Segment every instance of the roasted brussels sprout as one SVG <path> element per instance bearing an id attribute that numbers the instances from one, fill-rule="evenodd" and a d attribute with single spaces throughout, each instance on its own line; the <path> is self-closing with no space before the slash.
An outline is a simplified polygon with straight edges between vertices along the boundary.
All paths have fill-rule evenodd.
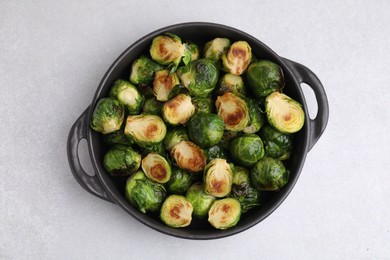
<path id="1" fill-rule="evenodd" d="M 176 163 L 180 168 L 194 173 L 199 172 L 203 170 L 206 164 L 206 157 L 204 151 L 200 147 L 193 143 L 189 141 L 182 141 L 175 145 L 172 150 L 171 154 L 174 159 Z"/>
<path id="2" fill-rule="evenodd" d="M 211 206 L 216 199 L 215 197 L 206 193 L 205 193 L 203 185 L 201 182 L 196 182 L 198 183 L 195 183 L 187 190 L 186 195 L 187 198 L 193 206 L 193 215 L 198 218 L 205 218 L 207 215 Z"/>
<path id="3" fill-rule="evenodd" d="M 194 43 L 188 42 L 189 43 L 184 43 L 184 44 L 186 51 L 185 50 L 185 55 L 183 58 L 183 62 L 184 64 L 188 64 L 191 60 L 192 61 L 199 59 L 199 50 L 198 46 Z"/>
<path id="4" fill-rule="evenodd" d="M 157 100 L 160 101 L 167 101 L 169 98 L 170 93 L 174 87 L 180 84 L 179 78 L 177 76 L 175 72 L 171 73 L 167 70 L 160 70 L 155 73 L 155 75 L 153 83 L 153 90 Z"/>
<path id="5" fill-rule="evenodd" d="M 171 176 L 171 169 L 170 165 L 164 157 L 156 153 L 149 153 L 147 156 L 142 159 L 142 166 L 141 166 L 143 171 L 148 178 L 156 182 L 161 183 L 165 183 L 169 181 Z"/>
<path id="6" fill-rule="evenodd" d="M 215 109 L 214 108 L 214 104 L 213 100 L 209 97 L 193 97 L 191 100 L 193 104 L 195 107 L 195 113 L 201 113 L 199 112 L 209 113 L 213 113 Z"/>
<path id="7" fill-rule="evenodd" d="M 144 102 L 144 98 L 137 89 L 134 85 L 127 81 L 123 80 L 116 80 L 110 90 L 109 95 L 111 97 L 118 100 L 125 108 L 128 114 L 130 115 L 139 114 L 141 110 L 142 106 Z"/>
<path id="8" fill-rule="evenodd" d="M 160 215 L 161 220 L 167 225 L 171 227 L 178 228 L 185 227 L 191 224 L 192 218 L 193 207 L 186 197 L 179 195 L 171 195 L 166 198 L 161 208 Z"/>
<path id="9" fill-rule="evenodd" d="M 204 58 L 205 58 L 218 62 L 221 58 L 222 54 L 230 47 L 231 43 L 229 39 L 225 38 L 216 38 L 206 43 L 204 49 Z"/>
<path id="10" fill-rule="evenodd" d="M 233 182 L 232 186 L 231 197 L 235 198 L 239 201 L 241 205 L 242 213 L 244 213 L 253 208 L 259 206 L 259 192 L 254 188 L 250 182 L 249 175 L 249 171 L 245 168 L 239 166 L 235 166 L 233 173 Z"/>
<path id="11" fill-rule="evenodd" d="M 164 143 L 166 150 L 171 151 L 174 146 L 182 141 L 188 141 L 189 139 L 189 137 L 185 128 L 183 127 L 176 127 L 167 132 L 167 133 L 164 139 Z"/>
<path id="12" fill-rule="evenodd" d="M 223 230 L 232 227 L 236 225 L 240 219 L 241 215 L 241 207 L 240 203 L 237 199 L 231 198 L 223 198 L 225 199 L 216 200 L 212 205 L 209 211 L 209 215 L 208 220 L 209 222 L 214 228 Z"/>
<path id="13" fill-rule="evenodd" d="M 92 115 L 91 125 L 90 125 L 92 129 L 96 131 L 104 134 L 108 134 L 116 131 L 120 129 L 124 119 L 124 109 L 123 105 L 116 100 L 112 98 L 101 98 L 97 103 Z"/>
<path id="14" fill-rule="evenodd" d="M 248 82 L 249 86 L 251 89 L 254 95 L 258 98 L 264 97 L 270 94 L 275 91 L 281 90 L 284 86 L 285 82 L 282 69 L 276 64 L 270 61 L 266 60 L 261 60 L 252 63 L 248 68 L 246 75 Z"/>
<path id="15" fill-rule="evenodd" d="M 243 130 L 244 133 L 250 134 L 258 132 L 264 124 L 265 124 L 266 120 L 265 116 L 261 110 L 259 104 L 253 99 L 248 99 L 246 100 L 249 111 L 250 120 L 248 124 Z"/>
<path id="16" fill-rule="evenodd" d="M 132 116 L 128 116 L 126 122 L 125 130 L 124 131 L 125 135 L 131 136 L 134 140 L 136 144 L 142 147 L 147 147 L 158 143 L 162 141 L 166 134 L 166 127 L 163 121 L 159 116 L 153 115 L 136 115 Z"/>
<path id="17" fill-rule="evenodd" d="M 233 174 L 232 170 L 230 166 L 225 159 L 221 159 L 217 158 L 219 159 L 214 159 L 209 162 L 205 167 L 204 172 L 204 178 L 205 192 L 210 195 L 217 197 L 225 197 L 230 193 L 232 184 Z"/>
<path id="18" fill-rule="evenodd" d="M 130 136 L 126 136 L 124 133 L 124 123 L 123 125 L 121 128 L 121 129 L 111 133 L 103 135 L 103 139 L 105 144 L 112 146 L 118 144 L 122 145 L 131 146 L 134 142 L 134 141 Z"/>
<path id="19" fill-rule="evenodd" d="M 248 125 L 250 118 L 248 108 L 246 102 L 241 98 L 231 93 L 227 92 L 223 95 L 218 97 L 215 103 L 217 109 L 218 115 L 224 120 L 226 130 L 235 131 L 241 131 Z"/>
<path id="20" fill-rule="evenodd" d="M 162 110 L 163 102 L 158 101 L 154 96 L 152 97 L 147 97 L 142 108 L 142 112 L 143 114 L 160 115 Z"/>
<path id="21" fill-rule="evenodd" d="M 164 157 L 168 156 L 167 155 L 166 150 L 165 152 L 165 147 L 163 143 L 164 142 L 159 142 L 161 143 L 158 143 L 150 145 L 145 145 L 142 147 L 136 147 L 138 148 L 140 152 L 143 157 L 151 153 L 155 153 L 159 154 Z"/>
<path id="22" fill-rule="evenodd" d="M 206 97 L 213 91 L 217 83 L 219 74 L 218 68 L 214 65 L 212 61 L 205 59 L 200 59 L 190 62 L 188 65 L 178 68 L 177 73 L 179 77 L 181 83 L 184 87 L 188 89 L 191 96 Z"/>
<path id="23" fill-rule="evenodd" d="M 159 70 L 162 70 L 163 68 L 162 66 L 156 63 L 150 59 L 144 56 L 141 56 L 141 57 L 134 61 L 131 68 L 130 79 L 130 81 L 134 84 L 150 84 L 153 80 L 154 73 Z"/>
<path id="24" fill-rule="evenodd" d="M 234 74 L 232 74 L 228 73 L 224 75 L 220 81 L 219 85 L 216 90 L 216 94 L 219 96 L 223 95 L 224 93 L 229 92 L 235 94 L 239 96 L 246 96 L 247 94 L 242 77 Z"/>
<path id="25" fill-rule="evenodd" d="M 217 115 L 213 114 L 201 113 L 196 113 L 191 119 L 188 124 L 188 132 L 190 139 L 203 148 L 207 148 L 216 145 L 221 139 L 224 133 L 225 126 L 223 120 Z"/>
<path id="26" fill-rule="evenodd" d="M 103 161 L 103 166 L 111 176 L 127 176 L 136 171 L 137 171 L 140 166 L 141 162 L 141 155 L 134 150 L 130 147 L 122 145 L 116 145 L 109 150 L 105 155 Z"/>
<path id="27" fill-rule="evenodd" d="M 275 92 L 267 96 L 265 104 L 268 122 L 275 128 L 280 131 L 284 133 L 294 133 L 299 131 L 303 127 L 305 119 L 305 115 L 300 103 L 299 103 L 286 95 L 278 92 Z"/>
<path id="28" fill-rule="evenodd" d="M 170 179 L 168 183 L 166 183 L 166 186 L 169 192 L 175 194 L 184 194 L 192 184 L 193 180 L 190 174 L 190 173 L 187 172 L 177 167 L 173 166 L 171 170 L 172 170 L 172 174 Z"/>
<path id="29" fill-rule="evenodd" d="M 260 131 L 260 136 L 264 144 L 265 151 L 265 155 L 269 157 L 275 158 L 281 160 L 288 159 L 290 155 L 292 149 L 292 145 L 293 137 L 291 134 L 285 134 L 266 124 Z"/>
<path id="30" fill-rule="evenodd" d="M 234 139 L 230 143 L 230 154 L 234 161 L 238 164 L 245 167 L 250 167 L 254 165 L 263 157 L 265 153 L 262 140 L 258 135 L 254 134 L 245 134 Z"/>
<path id="31" fill-rule="evenodd" d="M 187 95 L 183 94 L 180 94 L 168 101 L 164 104 L 162 111 L 163 117 L 165 121 L 172 125 L 184 124 L 188 122 L 188 121 L 194 113 L 195 112 L 195 108 L 191 101 L 191 97 Z"/>
<path id="32" fill-rule="evenodd" d="M 225 131 L 222 138 L 218 144 L 221 148 L 225 150 L 229 150 L 229 147 L 230 141 L 237 137 L 242 135 L 242 132 L 238 132 L 230 131 L 225 130 Z"/>
<path id="33" fill-rule="evenodd" d="M 267 157 L 262 158 L 264 159 L 259 160 L 256 164 L 251 170 L 250 174 L 252 183 L 256 189 L 261 190 L 270 190 L 268 191 L 278 190 L 284 186 L 288 182 L 289 176 L 289 171 L 285 167 L 281 161 L 273 158 Z"/>
<path id="34" fill-rule="evenodd" d="M 154 38 L 151 45 L 150 50 L 150 54 L 153 60 L 157 62 L 162 65 L 172 65 L 173 71 L 175 70 L 181 61 L 183 56 L 185 55 L 185 47 L 182 43 L 180 37 L 174 34 L 166 33 L 165 35 L 161 35 Z"/>
<path id="35" fill-rule="evenodd" d="M 226 151 L 220 146 L 218 145 L 216 145 L 211 147 L 206 150 L 205 151 L 207 158 L 207 162 L 209 162 L 214 159 L 218 158 L 223 159 L 227 159 Z"/>
<path id="36" fill-rule="evenodd" d="M 240 75 L 244 73 L 248 66 L 251 61 L 252 56 L 252 52 L 251 48 L 247 42 L 245 41 L 237 41 L 232 44 L 227 52 L 222 53 L 222 62 L 224 70 L 232 74 L 236 75 Z"/>
<path id="37" fill-rule="evenodd" d="M 160 208 L 163 202 L 165 197 L 166 191 L 163 185 L 152 181 L 146 177 L 142 171 L 138 171 L 129 177 L 126 183 L 125 192 L 125 196 L 128 201 L 142 213 L 151 212 L 157 212 Z"/>

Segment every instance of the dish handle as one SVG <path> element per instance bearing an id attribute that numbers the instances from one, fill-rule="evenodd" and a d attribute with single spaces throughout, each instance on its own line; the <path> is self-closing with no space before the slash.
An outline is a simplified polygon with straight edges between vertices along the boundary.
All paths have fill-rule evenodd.
<path id="1" fill-rule="evenodd" d="M 299 82 L 300 83 L 306 83 L 314 92 L 317 102 L 318 108 L 318 112 L 316 118 L 310 120 L 310 135 L 309 152 L 313 146 L 314 146 L 321 136 L 325 129 L 327 125 L 329 116 L 329 109 L 328 100 L 323 86 L 318 77 L 309 69 L 303 65 L 293 61 L 283 58 L 285 62 L 291 70 Z"/>
<path id="2" fill-rule="evenodd" d="M 90 107 L 88 107 L 81 115 L 76 121 L 73 125 L 69 133 L 67 143 L 67 150 L 68 160 L 72 173 L 74 177 L 77 181 L 85 190 L 94 195 L 102 199 L 113 203 L 113 201 L 107 193 L 103 187 L 96 174 L 92 176 L 88 175 L 84 170 L 81 165 L 79 156 L 78 151 L 78 147 L 81 140 L 86 138 L 87 134 L 88 121 L 88 115 Z"/>

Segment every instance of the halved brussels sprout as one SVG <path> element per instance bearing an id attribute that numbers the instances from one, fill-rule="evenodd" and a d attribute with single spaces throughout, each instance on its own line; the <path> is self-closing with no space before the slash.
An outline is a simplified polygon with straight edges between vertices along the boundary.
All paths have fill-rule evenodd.
<path id="1" fill-rule="evenodd" d="M 215 109 L 214 108 L 214 103 L 211 97 L 193 97 L 191 100 L 193 104 L 195 107 L 195 113 L 201 113 L 199 112 L 209 113 L 213 113 Z"/>
<path id="2" fill-rule="evenodd" d="M 206 43 L 204 49 L 204 58 L 206 58 L 214 61 L 218 61 L 220 60 L 223 53 L 230 47 L 231 43 L 229 39 L 225 38 L 216 38 Z"/>
<path id="3" fill-rule="evenodd" d="M 152 97 L 147 97 L 142 108 L 142 112 L 143 114 L 160 115 L 162 110 L 163 102 L 158 101 L 154 96 Z"/>
<path id="4" fill-rule="evenodd" d="M 281 161 L 273 158 L 267 157 L 262 158 L 264 159 L 259 160 L 256 164 L 251 170 L 251 179 L 252 183 L 256 189 L 261 190 L 270 190 L 268 191 L 278 190 L 284 186 L 288 182 L 289 176 L 289 171 L 285 167 Z"/>
<path id="5" fill-rule="evenodd" d="M 225 129 L 232 131 L 242 131 L 248 124 L 250 119 L 249 114 L 248 108 L 246 102 L 241 98 L 231 93 L 227 92 L 223 95 L 218 97 L 215 103 L 218 113 L 218 114 L 223 120 L 225 124 Z"/>
<path id="6" fill-rule="evenodd" d="M 186 196 L 187 198 L 193 206 L 193 215 L 198 218 L 205 218 L 207 215 L 211 206 L 216 199 L 214 196 L 205 193 L 203 184 L 201 182 L 197 182 L 192 185 L 187 191 Z"/>
<path id="7" fill-rule="evenodd" d="M 191 185 L 193 181 L 191 175 L 187 172 L 181 169 L 174 166 L 172 168 L 172 174 L 170 179 L 166 186 L 169 192 L 176 194 L 182 194 L 186 192 Z"/>
<path id="8" fill-rule="evenodd" d="M 144 147 L 150 146 L 158 143 L 162 141 L 166 134 L 166 127 L 163 121 L 159 116 L 153 115 L 136 115 L 132 116 L 128 116 L 126 122 L 125 130 L 124 131 L 125 135 L 130 135 L 139 146 Z"/>
<path id="9" fill-rule="evenodd" d="M 275 158 L 281 160 L 288 159 L 290 155 L 292 148 L 293 135 L 289 134 L 285 134 L 268 125 L 267 125 L 262 128 L 260 132 L 260 136 L 264 144 L 265 151 L 265 155 L 269 157 Z"/>
<path id="10" fill-rule="evenodd" d="M 104 134 L 108 134 L 116 131 L 120 129 L 124 119 L 124 109 L 123 105 L 119 103 L 116 99 L 110 98 L 101 98 L 97 103 L 92 115 L 91 125 L 90 125 L 92 129 L 96 131 Z"/>
<path id="11" fill-rule="evenodd" d="M 142 159 L 142 169 L 147 177 L 152 180 L 159 183 L 165 183 L 169 181 L 171 177 L 171 168 L 169 164 L 165 158 L 160 155 L 156 153 L 149 153 L 147 156 Z"/>
<path id="12" fill-rule="evenodd" d="M 305 119 L 305 115 L 300 103 L 296 101 L 284 94 L 279 92 L 275 92 L 267 96 L 265 104 L 268 122 L 275 128 L 280 131 L 284 133 L 294 133 L 299 131 L 303 127 Z"/>
<path id="13" fill-rule="evenodd" d="M 217 83 L 219 74 L 218 68 L 214 65 L 212 61 L 205 59 L 201 59 L 194 61 L 190 62 L 188 65 L 178 68 L 177 73 L 179 77 L 181 83 L 184 87 L 188 89 L 191 96 L 206 97 L 213 91 Z"/>
<path id="14" fill-rule="evenodd" d="M 233 174 L 232 170 L 229 165 L 225 159 L 221 159 L 217 158 L 219 159 L 214 159 L 209 162 L 205 167 L 204 172 L 204 178 L 205 192 L 216 197 L 225 197 L 230 193 L 232 184 Z"/>
<path id="15" fill-rule="evenodd" d="M 160 215 L 161 220 L 167 225 L 171 227 L 178 228 L 185 227 L 191 224 L 192 218 L 193 207 L 186 197 L 179 195 L 171 195 L 166 198 L 161 208 Z"/>
<path id="16" fill-rule="evenodd" d="M 122 145 L 117 145 L 108 150 L 108 151 L 105 155 L 103 161 L 103 166 L 111 176 L 127 176 L 136 171 L 137 171 L 140 166 L 141 162 L 141 155 L 134 150 L 130 147 Z"/>
<path id="17" fill-rule="evenodd" d="M 187 170 L 194 173 L 199 172 L 203 170 L 206 164 L 206 157 L 204 151 L 198 146 L 192 142 L 188 141 L 182 141 L 174 146 L 171 152 L 171 156 L 173 157 L 177 165 L 182 169 Z"/>
<path id="18" fill-rule="evenodd" d="M 211 147 L 206 150 L 205 150 L 207 158 L 207 162 L 209 162 L 214 159 L 218 158 L 223 159 L 227 159 L 226 152 L 221 146 L 217 145 Z"/>
<path id="19" fill-rule="evenodd" d="M 224 133 L 225 126 L 223 120 L 218 115 L 212 114 L 200 113 L 196 113 L 191 119 L 188 124 L 188 132 L 190 139 L 203 148 L 207 148 L 216 145 L 221 139 Z"/>
<path id="20" fill-rule="evenodd" d="M 144 98 L 137 89 L 134 85 L 127 81 L 123 80 L 116 80 L 110 90 L 109 95 L 111 97 L 118 100 L 125 108 L 128 114 L 132 115 L 141 113 L 140 112 L 144 101 Z"/>
<path id="21" fill-rule="evenodd" d="M 232 44 L 227 52 L 223 53 L 222 58 L 222 62 L 224 70 L 230 73 L 235 75 L 239 75 L 243 74 L 246 69 L 247 69 L 252 57 L 252 52 L 251 48 L 247 42 L 245 41 L 237 41 Z"/>
<path id="22" fill-rule="evenodd" d="M 162 65 L 172 65 L 175 71 L 175 69 L 179 64 L 182 58 L 185 54 L 185 47 L 182 43 L 181 39 L 177 35 L 169 33 L 164 34 L 166 35 L 161 35 L 154 38 L 151 45 L 150 50 L 150 54 L 153 60 L 157 62 Z"/>
<path id="23" fill-rule="evenodd" d="M 262 140 L 258 135 L 254 134 L 245 134 L 234 139 L 230 143 L 230 154 L 235 162 L 240 165 L 247 167 L 250 167 L 254 165 L 263 157 L 265 153 Z"/>
<path id="24" fill-rule="evenodd" d="M 212 205 L 210 209 L 209 214 L 208 221 L 214 228 L 223 230 L 232 227 L 236 225 L 240 219 L 241 213 L 241 206 L 239 201 L 233 198 L 223 198 L 225 199 L 216 200 Z"/>
<path id="25" fill-rule="evenodd" d="M 141 57 L 134 61 L 131 68 L 130 79 L 130 81 L 134 84 L 150 84 L 153 80 L 154 73 L 159 70 L 162 70 L 163 68 L 162 66 L 156 63 L 150 59 L 144 56 L 141 56 Z"/>
<path id="26" fill-rule="evenodd" d="M 275 91 L 280 91 L 284 86 L 285 82 L 282 69 L 276 64 L 270 61 L 266 60 L 261 60 L 252 63 L 248 68 L 246 74 L 249 85 L 255 97 L 259 98 L 264 97 L 270 94 Z"/>
<path id="27" fill-rule="evenodd" d="M 183 94 L 180 94 L 165 103 L 162 110 L 162 114 L 165 121 L 172 125 L 184 124 L 188 122 L 188 121 L 194 113 L 195 112 L 195 108 L 191 101 L 191 97 L 187 95 Z"/>
<path id="28" fill-rule="evenodd" d="M 226 73 L 222 78 L 217 89 L 216 94 L 219 96 L 225 94 L 223 93 L 229 92 L 235 94 L 239 96 L 246 96 L 247 94 L 242 77 L 240 76 L 229 73 Z"/>
<path id="29" fill-rule="evenodd" d="M 152 181 L 146 177 L 142 171 L 138 171 L 129 177 L 126 183 L 125 192 L 125 197 L 132 205 L 138 209 L 143 213 L 150 212 L 157 212 L 160 208 L 163 202 L 165 197 L 166 191 L 163 185 Z"/>
<path id="30" fill-rule="evenodd" d="M 111 133 L 103 135 L 103 139 L 104 143 L 110 146 L 112 146 L 118 144 L 122 145 L 131 146 L 134 142 L 134 141 L 130 136 L 126 136 L 124 133 L 124 123 L 121 128 L 121 129 Z"/>
<path id="31" fill-rule="evenodd" d="M 259 105 L 256 100 L 252 99 L 248 99 L 246 100 L 249 111 L 250 120 L 248 124 L 243 130 L 244 133 L 250 134 L 258 132 L 264 124 L 265 124 L 266 120 L 265 116 L 261 110 Z"/>
<path id="32" fill-rule="evenodd" d="M 251 185 L 249 177 L 249 171 L 243 167 L 238 166 L 234 167 L 233 180 L 232 188 L 231 197 L 235 198 L 239 201 L 241 205 L 242 213 L 244 213 L 253 208 L 259 206 L 259 192 Z"/>
<path id="33" fill-rule="evenodd" d="M 194 43 L 188 42 L 189 43 L 184 43 L 185 49 L 186 49 L 185 54 L 183 58 L 183 62 L 184 64 L 188 64 L 191 60 L 192 61 L 199 59 L 199 50 L 198 46 Z"/>
<path id="34" fill-rule="evenodd" d="M 180 84 L 179 78 L 177 76 L 175 72 L 171 73 L 167 70 L 160 70 L 155 73 L 155 75 L 153 83 L 153 90 L 157 100 L 160 101 L 167 101 L 169 98 L 170 93 L 174 87 Z"/>
<path id="35" fill-rule="evenodd" d="M 176 127 L 174 128 L 169 130 L 166 135 L 164 139 L 164 143 L 166 150 L 171 151 L 174 146 L 182 141 L 188 141 L 189 139 L 189 137 L 185 128 L 183 127 Z"/>

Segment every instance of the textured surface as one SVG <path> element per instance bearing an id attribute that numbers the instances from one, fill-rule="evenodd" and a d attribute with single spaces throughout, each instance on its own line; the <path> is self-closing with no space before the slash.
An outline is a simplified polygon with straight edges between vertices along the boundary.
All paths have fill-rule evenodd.
<path id="1" fill-rule="evenodd" d="M 260 256 L 266 259 L 387 259 L 390 255 L 390 188 L 390 140 L 389 75 L 390 59 L 390 2 L 385 0 L 372 2 L 366 1 L 212 1 L 117 1 L 113 4 L 109 1 L 4 1 L 0 1 L 0 100 L 2 128 L 0 138 L 0 259 L 120 259 L 191 258 L 214 259 L 219 256 L 229 259 L 256 259 Z M 300 179 L 292 193 L 277 211 L 260 224 L 241 234 L 215 241 L 189 241 L 163 235 L 137 222 L 118 207 L 94 197 L 83 190 L 71 176 L 66 155 L 66 138 L 71 125 L 89 104 L 102 76 L 117 56 L 128 46 L 142 36 L 163 26 L 186 21 L 208 21 L 226 24 L 251 33 L 272 48 L 280 55 L 301 63 L 312 69 L 322 81 L 326 89 L 330 105 L 330 118 L 327 130 L 309 154 Z M 87 171 L 92 172 L 85 146 L 82 142 L 79 149 Z M 315 100 L 309 94 L 308 104 L 315 110 Z"/>

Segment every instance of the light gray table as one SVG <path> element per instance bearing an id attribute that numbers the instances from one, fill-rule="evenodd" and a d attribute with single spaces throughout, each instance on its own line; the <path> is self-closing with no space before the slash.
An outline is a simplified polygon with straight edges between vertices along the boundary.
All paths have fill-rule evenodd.
<path id="1" fill-rule="evenodd" d="M 2 0 L 0 4 L 0 107 L 1 134 L 0 139 L 0 259 L 243 259 L 390 259 L 390 104 L 390 1 L 385 1 L 253 1 L 148 1 L 18 1 Z M 77 184 L 69 169 L 66 154 L 66 138 L 71 125 L 89 104 L 102 76 L 117 56 L 128 46 L 142 36 L 163 26 L 188 21 L 206 21 L 227 24 L 252 34 L 274 49 L 278 54 L 306 65 L 318 75 L 326 89 L 330 105 L 330 118 L 327 130 L 309 154 L 299 180 L 293 191 L 280 208 L 264 221 L 251 229 L 235 236 L 214 241 L 192 241 L 174 238 L 159 233 L 137 222 L 118 207 L 90 195 Z M 82 143 L 80 152 L 86 169 L 91 172 L 86 147 Z M 306 91 L 311 111 L 315 111 L 315 101 L 310 91 Z"/>

